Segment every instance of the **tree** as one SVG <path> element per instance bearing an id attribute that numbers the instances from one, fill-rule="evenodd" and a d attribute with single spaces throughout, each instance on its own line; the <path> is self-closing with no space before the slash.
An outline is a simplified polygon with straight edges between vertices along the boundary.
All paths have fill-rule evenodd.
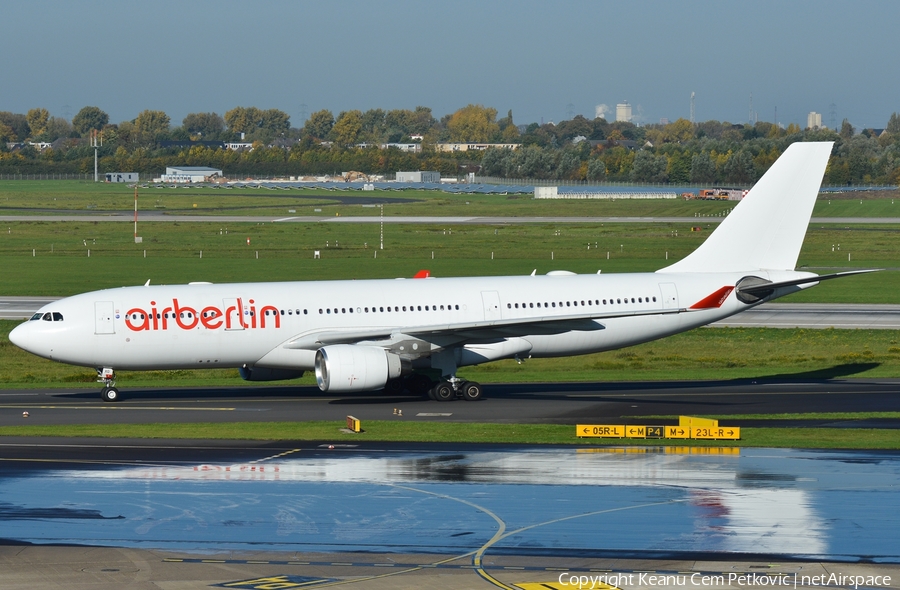
<path id="1" fill-rule="evenodd" d="M 691 157 L 691 167 L 690 178 L 691 182 L 710 184 L 715 182 L 716 178 L 716 165 L 712 158 L 708 152 L 701 152 Z"/>
<path id="2" fill-rule="evenodd" d="M 10 141 L 24 141 L 30 134 L 30 130 L 25 115 L 11 112 L 2 111 L 0 114 L 0 122 L 12 131 Z"/>
<path id="3" fill-rule="evenodd" d="M 49 111 L 44 108 L 35 108 L 29 110 L 26 115 L 26 120 L 29 126 L 31 137 L 36 138 L 45 134 L 46 132 L 49 119 Z"/>
<path id="4" fill-rule="evenodd" d="M 450 118 L 447 124 L 451 142 L 491 142 L 499 132 L 499 126 L 496 121 L 497 109 L 470 104 L 463 108 L 456 111 Z"/>
<path id="5" fill-rule="evenodd" d="M 235 133 L 250 133 L 258 127 L 262 117 L 261 111 L 255 107 L 236 107 L 225 113 L 224 119 L 228 126 L 229 130 Z"/>
<path id="6" fill-rule="evenodd" d="M 669 162 L 665 156 L 656 156 L 650 152 L 645 150 L 640 150 L 635 156 L 631 173 L 632 179 L 636 182 L 649 182 L 658 183 L 667 181 L 666 170 Z"/>
<path id="7" fill-rule="evenodd" d="M 723 173 L 725 181 L 730 183 L 745 184 L 749 184 L 756 179 L 756 174 L 752 156 L 749 151 L 745 149 L 741 149 L 730 157 L 723 167 Z"/>
<path id="8" fill-rule="evenodd" d="M 852 138 L 855 132 L 855 130 L 846 118 L 842 122 L 840 132 L 840 137 L 846 140 Z"/>
<path id="9" fill-rule="evenodd" d="M 333 114 L 326 109 L 312 113 L 306 122 L 303 129 L 304 133 L 321 140 L 325 139 L 331 131 L 335 123 Z"/>
<path id="10" fill-rule="evenodd" d="M 0 143 L 5 144 L 5 143 L 15 141 L 17 138 L 13 129 L 4 123 L 5 122 L 0 121 Z M 1 145 L 2 149 L 6 149 L 6 145 Z"/>
<path id="11" fill-rule="evenodd" d="M 80 135 L 85 136 L 92 130 L 100 130 L 109 123 L 109 115 L 95 106 L 85 106 L 72 118 L 72 126 Z"/>
<path id="12" fill-rule="evenodd" d="M 559 156 L 556 166 L 556 177 L 560 179 L 571 179 L 580 167 L 581 161 L 576 152 L 571 149 L 565 149 Z"/>
<path id="13" fill-rule="evenodd" d="M 290 129 L 290 118 L 288 114 L 278 109 L 269 109 L 261 111 L 258 125 L 260 129 L 266 130 L 277 136 L 286 132 Z"/>
<path id="14" fill-rule="evenodd" d="M 893 135 L 900 135 L 900 114 L 894 112 L 891 116 L 886 127 L 887 132 Z"/>
<path id="15" fill-rule="evenodd" d="M 150 110 L 143 110 L 137 117 L 134 122 L 136 132 L 141 141 L 155 141 L 159 136 L 168 132 L 170 124 L 170 118 L 164 111 Z"/>
<path id="16" fill-rule="evenodd" d="M 209 139 L 215 139 L 224 131 L 225 123 L 224 118 L 214 112 L 210 113 L 189 113 L 183 120 L 182 124 L 185 130 L 192 135 L 197 135 Z"/>
<path id="17" fill-rule="evenodd" d="M 594 158 L 589 161 L 587 169 L 587 179 L 594 181 L 601 181 L 606 179 L 606 166 L 602 159 Z"/>
<path id="18" fill-rule="evenodd" d="M 56 139 L 69 137 L 74 133 L 71 124 L 66 119 L 59 117 L 51 117 L 47 124 L 45 135 L 47 141 L 55 141 Z"/>
<path id="19" fill-rule="evenodd" d="M 678 120 L 665 126 L 664 130 L 666 141 L 678 143 L 684 143 L 691 140 L 694 135 L 694 127 L 691 122 L 680 117 Z"/>
<path id="20" fill-rule="evenodd" d="M 362 126 L 362 113 L 357 110 L 341 112 L 331 131 L 331 136 L 338 147 L 348 147 L 357 143 Z"/>

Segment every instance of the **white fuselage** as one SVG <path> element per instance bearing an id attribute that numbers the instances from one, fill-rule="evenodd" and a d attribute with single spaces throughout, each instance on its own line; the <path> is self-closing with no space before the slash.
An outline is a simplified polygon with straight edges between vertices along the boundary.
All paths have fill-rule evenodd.
<path id="1" fill-rule="evenodd" d="M 619 348 L 659 338 L 713 322 L 749 308 L 730 292 L 719 305 L 698 309 L 689 308 L 723 287 L 734 286 L 746 273 L 636 274 L 570 275 L 221 284 L 127 287 L 97 291 L 66 298 L 45 306 L 39 314 L 57 313 L 58 321 L 34 319 L 17 327 L 10 336 L 15 344 L 35 354 L 68 364 L 129 370 L 231 367 L 243 366 L 303 370 L 313 369 L 317 346 L 289 346 L 319 333 L 364 332 L 376 329 L 403 332 L 419 326 L 461 326 L 514 320 L 541 319 L 531 334 L 521 328 L 507 339 L 475 335 L 457 347 L 481 346 L 482 356 L 460 356 L 459 366 L 514 356 L 552 357 L 583 354 Z M 554 317 L 584 316 L 591 329 L 549 330 L 543 326 Z M 755 274 L 776 282 L 809 273 L 783 272 Z M 419 357 L 440 349 L 440 344 L 431 343 L 432 349 L 419 351 Z M 599 316 L 632 313 L 647 315 L 604 317 Z"/>

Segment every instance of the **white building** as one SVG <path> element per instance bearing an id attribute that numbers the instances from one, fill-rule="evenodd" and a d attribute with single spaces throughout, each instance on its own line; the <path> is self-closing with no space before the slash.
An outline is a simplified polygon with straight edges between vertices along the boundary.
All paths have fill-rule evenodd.
<path id="1" fill-rule="evenodd" d="M 166 167 L 166 173 L 159 179 L 163 182 L 180 183 L 189 183 L 206 182 L 213 178 L 222 176 L 222 170 L 209 167 L 193 166 L 184 166 L 182 167 Z"/>
<path id="2" fill-rule="evenodd" d="M 616 121 L 628 122 L 632 122 L 632 108 L 630 104 L 626 102 L 620 103 L 616 105 Z"/>
<path id="3" fill-rule="evenodd" d="M 397 182 L 428 183 L 440 183 L 440 173 L 435 171 L 424 171 L 402 172 L 398 171 L 395 178 Z"/>
<path id="4" fill-rule="evenodd" d="M 435 148 L 437 151 L 444 152 L 467 151 L 472 150 L 484 151 L 492 147 L 500 149 L 507 149 L 514 150 L 518 148 L 521 144 L 505 143 L 436 143 Z"/>
<path id="5" fill-rule="evenodd" d="M 809 112 L 807 120 L 807 128 L 812 129 L 817 129 L 822 127 L 822 117 L 821 113 Z"/>

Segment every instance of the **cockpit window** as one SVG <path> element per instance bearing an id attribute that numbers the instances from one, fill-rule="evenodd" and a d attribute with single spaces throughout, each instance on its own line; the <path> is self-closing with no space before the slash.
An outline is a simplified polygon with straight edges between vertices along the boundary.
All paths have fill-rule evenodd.
<path id="1" fill-rule="evenodd" d="M 30 319 L 30 321 L 39 320 L 60 322 L 64 320 L 63 315 L 59 312 L 36 312 Z"/>

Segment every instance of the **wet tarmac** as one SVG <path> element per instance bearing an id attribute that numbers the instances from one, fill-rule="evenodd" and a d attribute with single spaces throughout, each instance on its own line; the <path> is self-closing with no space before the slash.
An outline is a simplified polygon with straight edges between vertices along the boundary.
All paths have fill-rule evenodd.
<path id="1" fill-rule="evenodd" d="M 528 555 L 543 557 L 660 559 L 803 559 L 858 563 L 900 563 L 900 452 L 751 449 L 554 448 L 351 445 L 298 443 L 297 447 L 265 448 L 256 443 L 245 448 L 145 447 L 127 452 L 85 448 L 76 453 L 54 452 L 52 443 L 38 451 L 4 444 L 0 464 L 0 532 L 5 544 L 86 545 L 196 552 L 251 551 L 414 553 L 485 559 L 489 556 Z"/>

